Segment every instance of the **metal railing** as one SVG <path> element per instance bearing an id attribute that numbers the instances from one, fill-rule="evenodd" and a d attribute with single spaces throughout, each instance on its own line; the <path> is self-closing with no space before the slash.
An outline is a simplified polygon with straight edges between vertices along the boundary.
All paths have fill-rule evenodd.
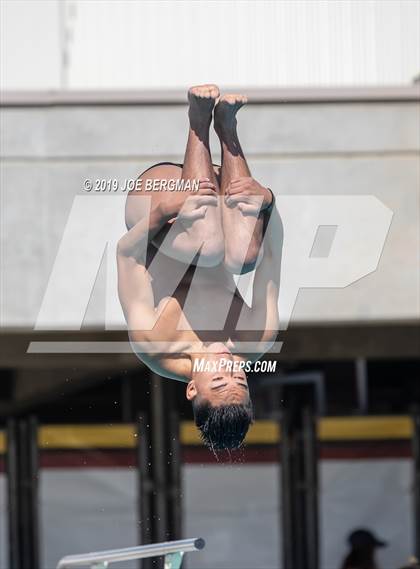
<path id="1" fill-rule="evenodd" d="M 164 565 L 165 569 L 179 569 L 181 566 L 183 555 L 188 552 L 202 550 L 205 546 L 205 541 L 201 538 L 188 539 L 126 548 L 95 552 L 84 554 L 68 555 L 61 559 L 57 565 L 57 569 L 65 569 L 83 566 L 87 566 L 93 569 L 106 569 L 110 563 L 115 563 L 124 561 L 141 559 L 159 556 L 165 556 Z"/>

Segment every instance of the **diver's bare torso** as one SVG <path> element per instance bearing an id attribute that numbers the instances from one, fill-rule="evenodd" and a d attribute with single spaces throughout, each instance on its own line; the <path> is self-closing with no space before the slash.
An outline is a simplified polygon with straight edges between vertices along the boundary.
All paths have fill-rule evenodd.
<path id="1" fill-rule="evenodd" d="M 166 258 L 154 263 L 153 270 L 149 270 L 151 284 L 157 304 L 156 313 L 156 322 L 154 326 L 154 338 L 159 337 L 159 341 L 149 340 L 147 331 L 133 330 L 129 332 L 132 347 L 139 359 L 160 375 L 183 381 L 189 375 L 191 366 L 191 354 L 205 353 L 205 345 L 219 343 L 227 345 L 234 356 L 252 360 L 258 359 L 265 351 L 242 354 L 240 345 L 244 342 L 252 342 L 256 344 L 263 340 L 264 331 L 237 330 L 237 325 L 239 317 L 245 328 L 251 323 L 252 312 L 239 293 L 232 276 L 221 266 L 213 268 L 190 267 L 172 295 L 166 295 L 164 290 L 168 283 L 167 274 L 176 270 L 177 261 Z M 162 271 L 166 274 L 158 274 Z"/>

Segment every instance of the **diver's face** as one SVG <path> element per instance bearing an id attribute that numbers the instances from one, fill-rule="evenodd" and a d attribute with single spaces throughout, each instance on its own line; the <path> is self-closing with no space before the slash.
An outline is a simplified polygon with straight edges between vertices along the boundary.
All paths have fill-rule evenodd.
<path id="1" fill-rule="evenodd" d="M 224 344 L 215 343 L 210 345 L 207 352 L 193 356 L 192 361 L 193 366 L 191 380 L 188 384 L 186 393 L 187 399 L 191 400 L 197 395 L 206 400 L 213 406 L 236 404 L 245 404 L 249 399 L 249 395 L 247 379 L 246 375 L 243 369 L 244 359 L 239 356 L 232 354 Z"/>

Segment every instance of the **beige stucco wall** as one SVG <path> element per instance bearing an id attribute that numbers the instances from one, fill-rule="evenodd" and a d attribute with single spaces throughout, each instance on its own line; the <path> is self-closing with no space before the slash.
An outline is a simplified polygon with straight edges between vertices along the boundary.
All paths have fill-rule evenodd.
<path id="1" fill-rule="evenodd" d="M 291 322 L 332 322 L 399 321 L 412 320 L 419 317 L 419 285 L 418 264 L 419 242 L 419 105 L 415 100 L 394 102 L 325 102 L 254 104 L 242 110 L 239 119 L 240 137 L 253 174 L 256 178 L 282 195 L 373 195 L 394 213 L 377 269 L 346 288 L 302 289 L 299 293 Z M 83 194 L 83 179 L 133 178 L 149 165 L 160 160 L 182 160 L 186 137 L 186 106 L 177 104 L 155 105 L 122 105 L 4 106 L 1 111 L 1 175 L 2 201 L 1 224 L 2 251 L 1 264 L 2 279 L 1 322 L 2 327 L 32 327 L 36 319 L 74 198 Z M 103 319 L 101 302 L 92 303 L 88 322 L 100 324 Z M 214 160 L 219 161 L 217 142 L 213 138 Z"/>

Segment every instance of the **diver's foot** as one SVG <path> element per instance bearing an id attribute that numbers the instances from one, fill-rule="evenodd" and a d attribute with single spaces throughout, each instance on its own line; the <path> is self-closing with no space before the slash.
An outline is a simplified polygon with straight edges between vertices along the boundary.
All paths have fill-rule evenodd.
<path id="1" fill-rule="evenodd" d="M 239 110 L 247 101 L 247 97 L 239 94 L 228 94 L 221 97 L 216 106 L 214 112 L 214 127 L 219 137 L 223 137 L 234 134 L 236 131 L 236 115 Z"/>
<path id="2" fill-rule="evenodd" d="M 193 130 L 199 130 L 205 128 L 209 128 L 212 118 L 212 114 L 216 101 L 220 94 L 219 89 L 215 84 L 205 84 L 202 85 L 191 87 L 188 92 L 189 110 L 188 114 L 189 114 L 190 125 Z"/>

